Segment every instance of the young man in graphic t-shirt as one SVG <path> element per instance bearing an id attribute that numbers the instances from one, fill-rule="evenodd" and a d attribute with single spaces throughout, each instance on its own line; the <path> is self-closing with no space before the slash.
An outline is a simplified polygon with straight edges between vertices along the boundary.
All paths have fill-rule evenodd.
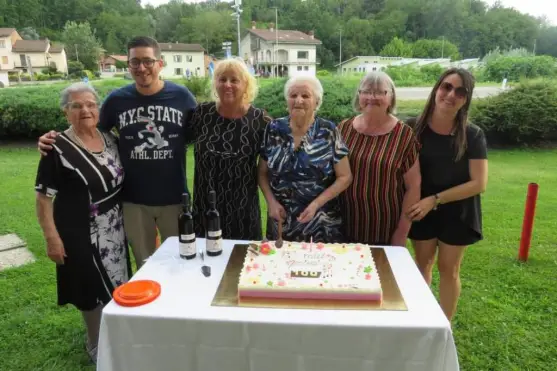
<path id="1" fill-rule="evenodd" d="M 101 106 L 99 129 L 105 131 L 116 129 L 119 134 L 119 151 L 125 174 L 123 192 L 124 210 L 124 227 L 139 269 L 145 261 L 155 250 L 156 228 L 160 231 L 162 240 L 178 234 L 178 216 L 180 212 L 181 194 L 187 190 L 185 171 L 186 126 L 188 125 L 185 115 L 196 106 L 195 98 L 188 89 L 171 82 L 159 80 L 159 74 L 163 66 L 159 44 L 154 39 L 147 37 L 136 37 L 128 43 L 128 67 L 136 83 L 111 92 Z M 40 149 L 51 149 L 50 145 L 53 141 L 52 132 L 41 137 L 39 145 Z"/>

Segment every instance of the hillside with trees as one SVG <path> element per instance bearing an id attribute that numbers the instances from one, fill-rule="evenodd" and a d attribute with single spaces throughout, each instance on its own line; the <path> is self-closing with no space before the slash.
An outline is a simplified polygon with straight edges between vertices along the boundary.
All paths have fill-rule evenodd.
<path id="1" fill-rule="evenodd" d="M 322 67 L 329 68 L 338 62 L 342 33 L 342 56 L 344 60 L 357 55 L 372 55 L 376 54 L 397 56 L 470 58 L 482 57 L 492 50 L 522 48 L 535 53 L 557 56 L 557 27 L 542 19 L 538 19 L 498 4 L 492 7 L 480 0 L 243 0 L 242 27 L 247 29 L 254 20 L 260 28 L 275 22 L 275 7 L 278 8 L 278 29 L 314 30 L 316 37 L 324 43 L 317 49 Z M 81 60 L 91 53 L 91 58 L 102 49 L 110 53 L 125 53 L 125 42 L 134 35 L 150 35 L 162 42 L 200 43 L 211 53 L 218 55 L 222 52 L 221 42 L 231 40 L 236 48 L 236 22 L 229 2 L 210 0 L 196 4 L 187 4 L 174 0 L 160 7 L 142 6 L 140 0 L 0 0 L 0 27 L 16 27 L 25 39 L 47 38 L 65 43 L 69 59 L 74 59 L 74 54 L 79 54 Z"/>

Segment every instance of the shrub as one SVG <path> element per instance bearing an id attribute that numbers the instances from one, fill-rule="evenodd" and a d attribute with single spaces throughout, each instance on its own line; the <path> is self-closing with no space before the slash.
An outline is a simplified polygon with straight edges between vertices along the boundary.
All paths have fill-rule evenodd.
<path id="1" fill-rule="evenodd" d="M 471 120 L 484 129 L 490 145 L 541 145 L 549 142 L 557 144 L 557 85 L 555 81 L 540 81 L 524 82 L 509 91 L 487 99 L 475 100 L 472 105 Z M 68 127 L 62 112 L 59 108 L 59 93 L 71 82 L 65 82 L 44 86 L 4 89 L 0 91 L 0 137 L 23 138 L 35 138 L 49 130 L 62 130 Z M 337 123 L 356 114 L 352 109 L 351 102 L 359 79 L 344 77 L 325 78 L 319 78 L 324 88 L 323 103 L 318 114 L 323 117 Z M 261 86 L 255 105 L 266 110 L 273 118 L 287 116 L 287 106 L 283 92 L 286 79 L 270 80 Z M 423 110 L 424 100 L 399 102 L 397 116 L 403 120 L 411 116 L 417 116 Z M 92 81 L 102 100 L 113 90 L 131 82 L 123 79 Z M 206 99 L 207 95 L 199 95 L 205 79 L 199 79 L 190 86 L 199 102 Z"/>
<path id="2" fill-rule="evenodd" d="M 530 79 L 540 77 L 552 77 L 557 76 L 557 60 L 549 56 L 535 56 L 529 57 L 502 56 L 488 59 L 485 65 L 485 77 L 491 81 L 502 81 L 505 77 L 510 81 L 519 81 L 524 78 Z"/>
<path id="3" fill-rule="evenodd" d="M 485 130 L 488 141 L 491 145 L 540 145 L 557 142 L 557 88 L 556 81 L 544 80 L 521 83 L 511 90 L 496 96 L 478 101 L 474 104 L 471 114 L 473 121 Z"/>
<path id="4" fill-rule="evenodd" d="M 60 92 L 72 82 L 66 82 L 49 85 L 30 87 L 4 89 L 0 94 L 0 138 L 35 138 L 50 130 L 64 130 L 68 125 L 63 113 L 59 107 L 59 102 Z M 107 81 L 100 81 L 94 85 L 102 100 L 111 91 L 128 83 L 126 80 L 111 80 Z"/>
<path id="5" fill-rule="evenodd" d="M 331 77 L 332 75 L 330 71 L 326 70 L 319 70 L 316 72 L 316 76 L 319 78 L 324 77 Z"/>
<path id="6" fill-rule="evenodd" d="M 84 64 L 78 61 L 69 61 L 68 64 L 68 74 L 71 75 L 79 75 L 84 69 Z"/>
<path id="7" fill-rule="evenodd" d="M 330 78 L 328 79 L 320 78 L 324 91 L 323 103 L 318 113 L 319 116 L 326 118 L 336 123 L 354 114 L 351 106 L 351 102 L 355 87 L 345 84 L 341 78 Z M 286 101 L 284 97 L 284 86 L 287 79 L 279 79 L 261 89 L 255 103 L 257 107 L 265 109 L 270 116 L 276 118 L 288 115 Z"/>
<path id="8" fill-rule="evenodd" d="M 193 95 L 197 97 L 204 96 L 204 97 L 209 96 L 210 86 L 210 81 L 208 77 L 191 77 L 189 80 L 185 79 L 184 84 L 190 91 Z"/>

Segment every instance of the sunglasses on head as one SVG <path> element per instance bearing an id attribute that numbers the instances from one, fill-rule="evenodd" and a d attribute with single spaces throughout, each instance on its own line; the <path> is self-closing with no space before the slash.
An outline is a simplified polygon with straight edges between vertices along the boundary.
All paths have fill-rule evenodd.
<path id="1" fill-rule="evenodd" d="M 447 82 L 443 82 L 440 86 L 440 88 L 448 94 L 452 91 L 454 90 L 455 94 L 455 96 L 459 98 L 463 98 L 467 97 L 468 93 L 468 92 L 466 88 L 462 86 L 455 88 L 451 83 Z"/>

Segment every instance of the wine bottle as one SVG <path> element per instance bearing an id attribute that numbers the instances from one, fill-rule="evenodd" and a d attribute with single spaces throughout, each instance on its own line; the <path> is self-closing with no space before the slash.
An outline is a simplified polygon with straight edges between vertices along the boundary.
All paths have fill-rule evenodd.
<path id="1" fill-rule="evenodd" d="M 208 208 L 205 215 L 206 227 L 206 254 L 209 256 L 219 256 L 222 252 L 222 234 L 220 220 L 220 215 L 216 207 L 216 194 L 214 190 L 209 191 L 208 204 Z"/>
<path id="2" fill-rule="evenodd" d="M 179 254 L 181 258 L 189 260 L 195 258 L 197 253 L 196 244 L 196 238 L 194 230 L 194 222 L 190 207 L 190 198 L 188 193 L 183 193 L 182 198 L 182 211 L 179 217 L 178 224 L 179 222 Z"/>

